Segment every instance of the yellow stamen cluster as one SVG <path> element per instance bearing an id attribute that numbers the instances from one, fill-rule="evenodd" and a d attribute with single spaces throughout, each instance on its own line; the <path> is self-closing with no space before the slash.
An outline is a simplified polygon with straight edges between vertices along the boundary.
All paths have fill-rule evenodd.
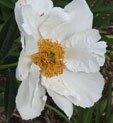
<path id="1" fill-rule="evenodd" d="M 65 54 L 65 49 L 61 46 L 62 45 L 57 42 L 59 41 L 54 42 L 53 43 L 51 39 L 43 39 L 38 41 L 39 52 L 33 55 L 32 57 L 32 61 L 41 68 L 41 74 L 47 77 L 49 77 L 58 76 L 58 75 L 63 73 L 63 70 L 65 66 L 64 58 Z"/>

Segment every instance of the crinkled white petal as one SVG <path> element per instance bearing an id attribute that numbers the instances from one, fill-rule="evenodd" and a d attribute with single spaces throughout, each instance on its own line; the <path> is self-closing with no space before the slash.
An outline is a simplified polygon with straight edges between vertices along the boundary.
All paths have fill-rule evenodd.
<path id="1" fill-rule="evenodd" d="M 40 30 L 42 37 L 47 38 L 54 39 L 52 40 L 57 40 L 61 42 L 65 38 L 70 35 L 70 34 L 72 30 L 70 32 L 66 30 L 67 26 L 68 26 L 67 21 L 71 20 L 70 19 L 67 14 L 67 13 L 64 12 L 64 9 L 56 7 L 54 8 L 53 8 L 49 16 L 43 24 L 41 25 Z"/>
<path id="2" fill-rule="evenodd" d="M 22 0 L 19 0 L 15 5 L 15 10 L 14 8 L 15 13 L 15 17 L 18 27 L 20 31 L 21 37 L 22 48 L 24 48 L 24 38 L 22 26 L 21 26 L 23 22 L 23 19 L 21 9 L 22 9 L 21 6 L 22 3 L 23 5 Z"/>
<path id="3" fill-rule="evenodd" d="M 91 52 L 93 53 L 93 57 L 95 57 L 97 62 L 98 62 L 99 66 L 103 66 L 105 62 L 105 57 L 106 49 L 107 45 L 106 42 L 102 41 L 95 43 L 92 48 L 92 51 Z"/>
<path id="4" fill-rule="evenodd" d="M 59 93 L 56 93 L 52 91 L 49 89 L 47 91 L 50 96 L 51 96 L 53 100 L 59 108 L 63 110 L 68 117 L 70 119 L 73 113 L 73 106 L 71 102 L 63 96 L 58 94 Z"/>
<path id="5" fill-rule="evenodd" d="M 93 16 L 93 15 L 88 6 L 88 5 L 85 0 L 74 0 L 71 2 L 64 8 L 65 12 L 69 13 L 68 14 L 72 20 L 74 27 L 73 27 L 76 32 L 79 32 L 87 30 L 92 28 Z"/>
<path id="6" fill-rule="evenodd" d="M 68 84 L 69 88 L 71 88 L 73 92 L 74 91 L 78 96 L 79 94 L 79 99 L 73 100 L 73 103 L 78 106 L 80 106 L 84 108 L 93 106 L 95 102 L 96 102 L 101 98 L 103 89 L 104 87 L 104 80 L 102 76 L 99 72 L 93 73 L 86 73 L 80 72 L 76 73 L 65 70 L 63 74 L 62 73 L 62 78 L 64 82 Z"/>
<path id="7" fill-rule="evenodd" d="M 31 61 L 32 61 L 31 57 L 25 54 L 24 50 L 22 50 L 20 54 L 18 65 L 16 71 L 16 78 L 21 81 L 26 79 L 30 70 L 31 65 Z"/>
<path id="8" fill-rule="evenodd" d="M 45 103 L 46 102 L 45 89 L 41 86 L 40 81 L 40 76 L 39 67 L 33 64 L 32 64 L 29 75 L 21 84 L 18 90 L 18 93 L 16 97 L 16 105 L 19 112 L 22 118 L 22 119 L 29 120 L 27 119 L 32 119 L 40 115 L 42 110 L 44 109 Z"/>
<path id="9" fill-rule="evenodd" d="M 42 17 L 41 15 L 37 13 L 37 14 L 34 13 L 32 9 L 33 9 L 32 6 L 28 5 L 27 5 L 23 7 L 22 10 L 23 19 L 24 21 L 22 25 L 21 25 L 23 29 L 28 35 L 32 35 L 35 39 L 36 41 L 39 37 L 40 39 L 40 35 L 39 28 L 40 26 L 46 18 L 48 16 L 46 14 L 42 14 Z"/>
<path id="10" fill-rule="evenodd" d="M 63 42 L 64 47 L 69 48 L 74 47 L 74 46 L 79 44 L 80 43 L 85 43 L 89 45 L 93 44 L 94 43 L 95 43 L 101 39 L 101 37 L 98 30 L 94 29 L 89 29 L 91 30 L 86 30 L 81 32 L 75 33 L 72 35 L 67 39 Z"/>
<path id="11" fill-rule="evenodd" d="M 24 46 L 24 50 L 27 55 L 32 55 L 38 52 L 38 45 L 37 47 L 38 38 L 36 41 L 35 38 L 32 36 L 26 35 L 24 39 L 25 44 L 24 42 L 25 45 Z"/>
<path id="12" fill-rule="evenodd" d="M 43 24 L 43 22 L 46 18 L 53 6 L 53 4 L 51 0 L 18 0 L 15 7 L 15 15 L 17 23 L 22 34 L 23 33 L 27 33 L 27 35 L 32 35 L 35 39 L 36 41 L 39 37 L 40 39 L 40 34 L 38 30 L 39 27 L 42 22 Z"/>
<path id="13" fill-rule="evenodd" d="M 89 73 L 90 72 L 95 72 L 99 71 L 100 67 L 101 66 L 103 65 L 105 61 L 105 57 L 104 55 L 106 51 L 106 43 L 102 42 L 98 42 L 96 41 L 100 40 L 101 36 L 100 36 L 98 31 L 94 29 L 92 30 L 88 30 L 85 32 L 80 33 L 76 33 L 68 39 L 64 41 L 63 45 L 66 50 L 65 60 L 66 62 L 66 67 L 71 71 L 75 72 L 79 72 L 81 71 Z"/>
<path id="14" fill-rule="evenodd" d="M 15 18 L 18 26 L 20 30 L 21 31 L 22 31 L 22 27 L 21 26 L 23 22 L 22 11 L 22 7 L 24 4 L 24 0 L 18 0 L 15 5 L 15 10 L 14 8 L 15 14 Z"/>
<path id="15" fill-rule="evenodd" d="M 48 89 L 51 90 L 51 91 L 63 96 L 73 103 L 74 104 L 78 106 L 80 106 L 84 108 L 93 106 L 95 102 L 99 100 L 99 99 L 102 95 L 102 91 L 104 86 L 104 80 L 102 76 L 99 72 L 93 73 L 86 73 L 80 72 L 76 73 L 65 70 L 64 69 L 64 73 L 58 77 L 46 78 L 42 80 L 42 84 L 48 91 Z"/>
<path id="16" fill-rule="evenodd" d="M 25 0 L 26 2 L 26 4 L 31 5 L 33 9 L 33 13 L 37 13 L 42 14 L 43 13 L 48 14 L 51 10 L 51 9 L 53 6 L 53 4 L 51 0 Z"/>
<path id="17" fill-rule="evenodd" d="M 33 35 L 36 39 L 36 37 L 39 38 L 39 35 L 37 30 L 38 26 L 38 17 L 33 13 L 32 8 L 30 5 L 26 5 L 22 7 L 22 11 L 23 21 L 24 21 L 22 25 L 21 25 L 23 29 L 28 35 Z"/>
<path id="18" fill-rule="evenodd" d="M 72 35 L 75 33 L 84 31 L 92 28 L 92 22 L 93 16 L 85 0 L 73 0 L 72 2 L 63 9 L 56 7 L 53 9 L 48 18 L 45 22 L 41 24 L 40 31 L 42 36 L 48 38 L 52 38 L 54 40 L 59 40 L 57 41 L 61 42 L 67 39 Z"/>
<path id="19" fill-rule="evenodd" d="M 72 115 L 73 111 L 73 107 L 72 105 L 73 101 L 71 100 L 76 100 L 78 99 L 79 101 L 79 95 L 74 92 L 68 85 L 68 84 L 64 82 L 62 78 L 60 76 L 56 77 L 57 76 L 50 78 L 42 77 L 42 79 L 41 83 L 47 90 L 47 91 L 52 98 L 53 100 L 59 108 L 63 110 L 68 117 L 70 119 Z"/>

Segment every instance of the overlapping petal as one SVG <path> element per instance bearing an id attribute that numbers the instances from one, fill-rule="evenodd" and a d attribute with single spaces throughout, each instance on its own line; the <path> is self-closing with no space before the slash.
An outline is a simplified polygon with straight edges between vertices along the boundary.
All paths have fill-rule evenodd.
<path id="1" fill-rule="evenodd" d="M 41 23 L 44 21 L 48 14 L 51 10 L 53 6 L 53 4 L 51 0 L 18 0 L 15 6 L 15 16 L 18 26 L 23 37 L 27 34 L 28 35 L 32 35 L 35 39 L 36 40 L 41 37 L 40 36 L 38 29 Z M 24 49 L 24 41 L 22 37 L 22 43 Z"/>
<path id="2" fill-rule="evenodd" d="M 100 66 L 104 65 L 105 59 L 104 54 L 106 51 L 106 44 L 102 41 L 98 42 L 101 38 L 101 37 L 98 31 L 94 29 L 92 29 L 92 25 L 93 15 L 88 6 L 85 0 L 74 0 L 65 7 L 64 9 L 57 7 L 52 8 L 54 4 L 49 0 L 19 0 L 16 4 L 15 11 L 15 17 L 19 28 L 21 33 L 21 40 L 23 49 L 20 56 L 18 66 L 16 71 L 17 79 L 22 81 L 17 94 L 16 101 L 17 108 L 22 118 L 26 120 L 35 118 L 40 115 L 44 107 L 46 101 L 45 90 L 46 89 L 48 93 L 52 98 L 59 108 L 61 108 L 69 118 L 71 117 L 73 112 L 73 108 L 72 104 L 83 107 L 83 108 L 90 107 L 101 97 L 104 84 L 104 80 L 99 72 Z M 51 77 L 53 78 L 47 78 L 43 76 L 40 76 L 40 67 L 32 63 L 32 55 L 38 52 L 37 43 L 38 39 L 42 37 L 46 39 L 47 38 L 59 41 L 66 51 L 65 59 L 66 63 L 66 68 L 62 75 Z"/>
<path id="3" fill-rule="evenodd" d="M 58 40 L 60 42 L 64 40 L 64 39 L 70 35 L 71 32 L 72 34 L 72 31 L 70 31 L 70 32 L 66 30 L 68 25 L 67 22 L 70 20 L 67 14 L 67 12 L 66 14 L 62 8 L 54 7 L 56 8 L 53 8 L 49 16 L 46 20 L 41 26 L 40 28 L 40 32 L 42 36 L 42 37 L 51 39 L 56 40 Z"/>
<path id="4" fill-rule="evenodd" d="M 45 90 L 40 84 L 40 76 L 39 67 L 33 64 L 32 63 L 32 67 L 31 65 L 29 76 L 24 80 L 23 81 L 20 86 L 18 90 L 18 93 L 16 97 L 16 105 L 19 112 L 22 118 L 26 120 L 35 118 L 36 117 L 40 115 L 42 110 L 44 109 L 45 103 L 46 101 Z"/>
<path id="5" fill-rule="evenodd" d="M 94 73 L 90 73 L 78 72 L 76 73 L 67 71 L 66 69 L 64 72 L 64 74 L 62 74 L 63 81 L 68 84 L 68 85 L 72 90 L 73 91 L 80 97 L 75 99 L 77 100 L 75 100 L 70 98 L 71 101 L 76 105 L 80 106 L 84 108 L 93 106 L 95 102 L 99 100 L 102 95 L 102 93 L 104 85 L 104 79 L 100 73 L 98 72 Z"/>
<path id="6" fill-rule="evenodd" d="M 38 38 L 36 41 L 33 36 L 26 35 L 24 39 L 25 40 L 24 43 L 24 51 L 28 56 L 29 54 L 29 56 L 34 54 L 38 52 L 38 45 L 37 47 Z"/>
<path id="7" fill-rule="evenodd" d="M 92 28 L 93 16 L 93 15 L 88 6 L 86 2 L 86 0 L 74 0 L 68 4 L 64 9 L 67 14 L 68 12 L 68 14 L 71 19 L 72 24 L 70 25 L 72 26 L 74 31 L 76 32 L 80 32 L 91 29 Z"/>
<path id="8" fill-rule="evenodd" d="M 93 73 L 86 73 L 80 72 L 76 73 L 65 70 L 63 74 L 60 76 L 52 78 L 47 78 L 44 83 L 44 79 L 42 82 L 42 83 L 45 87 L 48 91 L 48 89 L 52 91 L 53 92 L 65 97 L 66 98 L 74 104 L 80 106 L 84 108 L 93 106 L 95 102 L 99 100 L 99 99 L 102 95 L 102 91 L 104 86 L 104 80 L 102 76 L 99 72 Z"/>
<path id="9" fill-rule="evenodd" d="M 66 66 L 70 71 L 77 72 L 87 72 L 87 73 L 91 72 L 95 72 L 99 71 L 100 67 L 101 66 L 103 65 L 105 61 L 105 57 L 104 55 L 106 51 L 106 43 L 101 41 L 102 42 L 98 42 L 100 39 L 101 38 L 98 31 L 94 29 L 79 33 L 76 33 L 72 36 L 69 39 L 65 40 L 64 44 L 63 44 L 66 50 L 66 54 L 65 58 L 66 64 L 67 62 Z"/>
<path id="10" fill-rule="evenodd" d="M 92 52 L 93 53 L 93 57 L 95 57 L 97 62 L 98 62 L 99 66 L 103 66 L 105 62 L 105 56 L 107 44 L 103 41 L 102 41 L 95 43 L 92 47 L 91 53 Z"/>
<path id="11" fill-rule="evenodd" d="M 24 35 L 23 32 L 24 34 L 22 27 L 23 22 L 22 9 L 22 5 L 24 4 L 23 0 L 19 0 L 15 5 L 15 17 L 18 27 L 20 31 L 21 38 L 22 48 L 24 48 Z"/>
<path id="12" fill-rule="evenodd" d="M 73 113 L 73 106 L 71 102 L 63 96 L 58 94 L 59 93 L 56 93 L 48 89 L 47 91 L 50 96 L 51 96 L 53 100 L 59 108 L 63 110 L 68 117 L 70 119 Z"/>
<path id="13" fill-rule="evenodd" d="M 64 9 L 58 8 L 57 7 L 53 9 L 49 16 L 49 18 L 43 23 L 42 24 L 40 28 L 41 35 L 46 38 L 51 38 L 60 42 L 61 42 L 67 39 L 75 33 L 76 33 L 91 29 L 92 27 L 92 22 L 93 16 L 85 0 L 73 0 L 72 2 L 67 5 Z"/>
<path id="14" fill-rule="evenodd" d="M 31 65 L 31 61 L 32 61 L 31 57 L 27 55 L 26 54 L 23 49 L 20 54 L 18 65 L 16 71 L 16 76 L 18 80 L 22 81 L 26 79 L 30 70 Z"/>
<path id="15" fill-rule="evenodd" d="M 50 13 L 52 6 L 53 8 L 53 4 L 51 0 L 23 0 L 26 1 L 25 4 L 31 5 L 33 10 L 33 13 L 43 14 L 41 13 L 49 14 L 49 11 Z"/>

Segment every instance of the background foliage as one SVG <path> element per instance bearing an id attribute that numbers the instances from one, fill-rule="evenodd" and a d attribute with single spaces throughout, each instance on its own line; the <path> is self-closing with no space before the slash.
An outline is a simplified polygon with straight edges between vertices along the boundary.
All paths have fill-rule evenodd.
<path id="1" fill-rule="evenodd" d="M 113 1 L 111 0 L 87 0 L 87 2 L 90 8 L 94 14 L 94 22 L 93 27 L 99 29 L 102 36 L 102 40 L 107 41 L 108 45 L 106 56 L 106 61 L 105 65 L 101 68 L 101 72 L 102 72 L 104 76 L 106 81 L 105 92 L 103 92 L 103 96 L 93 107 L 85 109 L 78 107 L 74 107 L 74 112 L 73 117 L 69 121 L 67 117 L 66 117 L 62 111 L 61 111 L 55 106 L 47 104 L 46 106 L 47 110 L 51 110 L 59 115 L 59 123 L 61 122 L 78 123 L 113 123 L 113 116 L 112 111 L 113 113 L 111 102 L 112 104 L 112 83 L 113 71 L 112 66 L 108 67 L 111 63 L 113 66 Z M 7 123 L 14 114 L 14 112 L 13 114 L 15 107 L 15 98 L 19 84 L 15 77 L 15 69 L 17 65 L 19 54 L 21 50 L 20 38 L 19 31 L 17 25 L 15 21 L 14 12 L 15 2 L 18 0 L 0 0 L 0 121 L 1 123 L 1 118 L 6 121 Z M 63 7 L 71 1 L 72 0 L 53 0 L 55 6 L 58 6 Z M 54 123 L 47 118 L 47 117 L 42 115 L 40 118 L 45 119 L 45 121 L 49 123 Z M 33 121 L 30 122 L 41 123 L 42 123 L 40 119 Z M 4 115 L 4 109 L 5 111 L 5 115 L 4 119 L 3 119 L 1 114 L 3 113 Z"/>

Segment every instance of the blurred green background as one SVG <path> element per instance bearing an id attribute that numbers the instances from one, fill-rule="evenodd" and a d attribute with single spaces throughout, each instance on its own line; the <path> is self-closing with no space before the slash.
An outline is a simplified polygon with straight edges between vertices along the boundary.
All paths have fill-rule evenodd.
<path id="1" fill-rule="evenodd" d="M 105 79 L 105 88 L 103 92 L 103 96 L 93 107 L 85 109 L 78 107 L 74 106 L 74 112 L 72 117 L 69 121 L 68 119 L 62 111 L 55 106 L 55 104 L 51 103 L 51 99 L 48 101 L 45 109 L 41 116 L 31 121 L 22 121 L 19 115 L 15 109 L 15 98 L 19 84 L 20 82 L 17 81 L 15 77 L 15 69 L 17 65 L 19 54 L 21 50 L 20 36 L 19 31 L 17 25 L 15 21 L 14 12 L 15 2 L 18 0 L 0 0 L 0 123 L 10 122 L 11 123 L 31 122 L 36 123 L 90 123 L 113 123 L 113 101 L 112 97 L 113 93 L 113 43 L 113 0 L 86 0 L 88 4 L 94 15 L 93 29 L 94 28 L 99 29 L 101 35 L 103 40 L 108 44 L 106 56 L 106 61 L 105 66 L 101 67 L 101 71 Z M 63 7 L 68 4 L 72 0 L 53 0 L 55 6 Z M 51 116 L 48 116 L 47 113 L 49 110 Z"/>

